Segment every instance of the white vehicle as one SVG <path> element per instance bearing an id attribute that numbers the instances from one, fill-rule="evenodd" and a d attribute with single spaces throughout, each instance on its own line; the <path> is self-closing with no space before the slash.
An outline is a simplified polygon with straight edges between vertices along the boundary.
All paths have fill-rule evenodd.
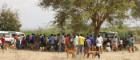
<path id="1" fill-rule="evenodd" d="M 22 32 L 14 32 L 18 35 L 20 36 L 24 36 L 26 35 Z"/>
<path id="2" fill-rule="evenodd" d="M 5 36 L 5 41 L 10 42 L 13 38 L 14 40 L 13 35 L 15 34 L 19 36 L 19 37 L 23 36 L 22 37 L 26 35 L 22 32 L 18 32 L 10 31 L 0 31 L 0 36 L 1 38 L 4 34 Z"/>
<path id="3" fill-rule="evenodd" d="M 10 40 L 15 39 L 13 38 L 11 33 L 8 32 L 10 31 L 0 31 L 0 34 L 1 38 L 4 34 L 5 38 L 5 41 L 12 41 Z"/>
<path id="4" fill-rule="evenodd" d="M 101 36 L 105 39 L 103 40 L 107 40 L 108 37 L 110 41 L 111 40 L 115 38 L 116 35 L 117 39 L 118 37 L 119 39 L 118 34 L 117 32 L 100 32 Z"/>

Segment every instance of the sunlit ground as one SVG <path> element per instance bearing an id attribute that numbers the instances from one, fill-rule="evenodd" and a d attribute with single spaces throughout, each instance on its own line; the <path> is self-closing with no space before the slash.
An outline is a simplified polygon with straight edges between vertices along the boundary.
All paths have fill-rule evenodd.
<path id="1" fill-rule="evenodd" d="M 140 51 L 137 51 L 133 53 L 128 53 L 128 51 L 113 52 L 103 52 L 105 53 L 101 54 L 101 58 L 100 59 L 96 58 L 98 57 L 94 58 L 89 57 L 91 58 L 84 58 L 83 55 L 79 55 L 75 58 L 67 58 L 66 53 L 51 52 L 43 52 L 35 51 L 21 50 L 16 50 L 12 51 L 14 50 L 9 50 L 2 52 L 2 50 L 0 50 L 0 60 L 136 60 L 140 60 Z M 140 44 L 135 45 L 140 49 Z"/>

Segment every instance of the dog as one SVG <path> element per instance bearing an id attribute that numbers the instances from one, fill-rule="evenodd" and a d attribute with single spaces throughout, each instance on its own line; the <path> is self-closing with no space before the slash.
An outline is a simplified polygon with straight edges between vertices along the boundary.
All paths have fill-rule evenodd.
<path id="1" fill-rule="evenodd" d="M 7 43 L 6 44 L 5 42 L 4 47 L 7 51 L 10 47 L 11 46 Z"/>
<path id="2" fill-rule="evenodd" d="M 100 54 L 98 50 L 97 52 L 96 49 L 91 49 L 93 48 L 89 49 L 91 48 L 85 48 L 84 51 L 84 58 L 87 54 L 87 58 L 91 57 L 90 56 L 91 54 L 93 59 L 95 57 L 98 56 L 98 58 L 100 58 Z"/>
<path id="3" fill-rule="evenodd" d="M 65 48 L 66 54 L 67 54 L 67 58 L 70 56 L 68 55 L 72 55 L 72 58 L 75 58 L 76 56 L 76 50 L 73 48 Z"/>

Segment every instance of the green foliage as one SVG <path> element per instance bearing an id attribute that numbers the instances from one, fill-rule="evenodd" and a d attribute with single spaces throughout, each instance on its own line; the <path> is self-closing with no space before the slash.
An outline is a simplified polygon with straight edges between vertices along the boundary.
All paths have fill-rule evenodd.
<path id="1" fill-rule="evenodd" d="M 44 8 L 53 7 L 54 10 L 58 12 L 57 16 L 60 16 L 62 17 L 57 17 L 56 21 L 57 20 L 63 20 L 61 21 L 57 21 L 57 23 L 61 26 L 65 23 L 69 23 L 73 30 L 77 30 L 81 31 L 81 29 L 86 29 L 87 25 L 86 25 L 85 21 L 87 21 L 91 20 L 91 23 L 87 26 L 90 26 L 87 28 L 92 27 L 93 27 L 93 28 L 90 29 L 93 29 L 94 28 L 95 36 L 99 34 L 100 29 L 103 22 L 106 21 L 111 22 L 111 21 L 119 19 L 124 20 L 126 18 L 128 18 L 129 14 L 127 14 L 128 10 L 132 9 L 136 7 L 135 2 L 136 1 L 122 0 L 40 0 L 40 6 Z M 61 16 L 62 14 L 65 13 L 65 15 Z M 58 13 L 61 11 L 62 12 L 64 13 Z M 65 19 L 65 22 L 64 21 Z"/>
<path id="2" fill-rule="evenodd" d="M 140 1 L 138 0 L 134 0 L 136 5 L 137 6 L 133 8 L 132 11 L 132 16 L 135 18 L 140 18 Z"/>
<path id="3" fill-rule="evenodd" d="M 0 31 L 19 31 L 21 26 L 21 25 L 19 21 L 18 14 L 10 10 L 10 9 L 5 8 L 1 10 L 0 11 Z"/>

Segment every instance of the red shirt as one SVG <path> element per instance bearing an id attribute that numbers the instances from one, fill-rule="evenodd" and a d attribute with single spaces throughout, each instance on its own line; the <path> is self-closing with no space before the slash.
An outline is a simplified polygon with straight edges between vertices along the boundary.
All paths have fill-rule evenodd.
<path id="1" fill-rule="evenodd" d="M 22 43 L 25 47 L 26 43 L 26 40 L 24 39 L 22 41 Z"/>
<path id="2" fill-rule="evenodd" d="M 70 37 L 67 36 L 65 40 L 65 44 L 68 46 L 69 43 L 70 45 Z"/>
<path id="3" fill-rule="evenodd" d="M 5 38 L 3 37 L 1 39 L 3 45 L 5 42 Z"/>

